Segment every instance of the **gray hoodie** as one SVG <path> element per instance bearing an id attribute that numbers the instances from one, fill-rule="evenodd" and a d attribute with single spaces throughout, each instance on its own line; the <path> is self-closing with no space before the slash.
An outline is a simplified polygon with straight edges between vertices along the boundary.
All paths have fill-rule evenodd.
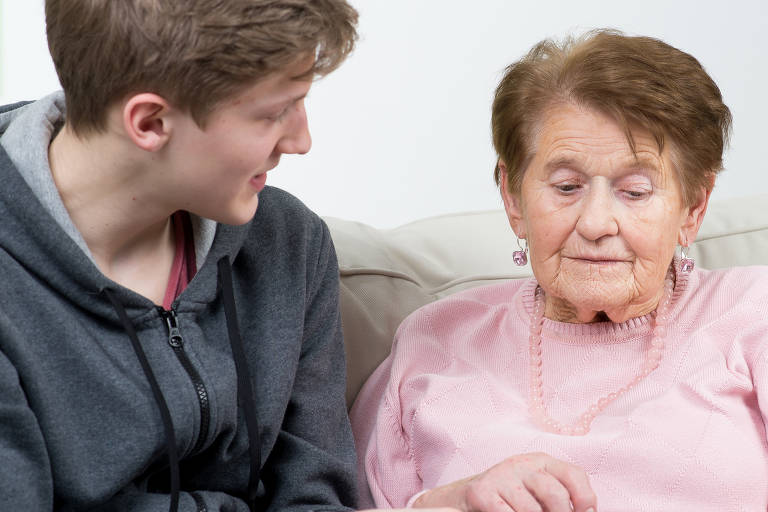
<path id="1" fill-rule="evenodd" d="M 256 218 L 244 226 L 225 226 L 198 219 L 195 224 L 198 272 L 169 312 L 107 278 L 97 269 L 55 190 L 47 163 L 47 146 L 63 111 L 63 99 L 57 95 L 32 104 L 0 107 L 0 304 L 0 509 L 21 511 L 74 510 L 166 511 L 176 499 L 180 510 L 236 511 L 257 510 L 345 510 L 354 504 L 354 451 L 344 403 L 344 360 L 338 305 L 338 271 L 330 234 L 322 221 L 291 195 L 268 186 L 261 194 Z"/>

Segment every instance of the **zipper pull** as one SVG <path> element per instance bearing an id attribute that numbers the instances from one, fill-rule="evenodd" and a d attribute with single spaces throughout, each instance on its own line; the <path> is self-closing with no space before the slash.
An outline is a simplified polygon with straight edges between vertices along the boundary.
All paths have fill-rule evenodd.
<path id="1" fill-rule="evenodd" d="M 172 309 L 168 311 L 163 311 L 162 315 L 166 322 L 167 327 L 168 329 L 169 337 L 168 341 L 171 347 L 178 348 L 183 346 L 183 339 L 178 325 L 177 316 L 175 310 Z"/>

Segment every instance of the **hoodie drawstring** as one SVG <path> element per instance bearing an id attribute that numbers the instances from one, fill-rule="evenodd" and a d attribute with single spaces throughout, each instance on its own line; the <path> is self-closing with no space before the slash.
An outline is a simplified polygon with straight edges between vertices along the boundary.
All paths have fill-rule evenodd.
<path id="1" fill-rule="evenodd" d="M 177 512 L 180 492 L 180 472 L 178 454 L 174 428 L 168 406 L 145 354 L 140 344 L 135 330 L 122 305 L 108 288 L 103 290 L 105 294 L 111 303 L 123 325 L 124 329 L 129 337 L 134 351 L 139 361 L 146 378 L 150 385 L 156 403 L 160 411 L 165 433 L 170 473 L 170 485 L 171 491 L 169 512 Z"/>
<path id="2" fill-rule="evenodd" d="M 261 456 L 258 421 L 254 391 L 251 384 L 252 380 L 239 327 L 235 303 L 230 258 L 226 256 L 218 261 L 219 280 L 222 286 L 222 298 L 229 339 L 236 370 L 238 403 L 244 412 L 249 442 L 250 469 L 247 494 L 247 499 L 250 510 L 255 512 L 259 482 L 259 476 L 261 465 Z M 177 512 L 180 492 L 180 475 L 179 460 L 174 428 L 168 406 L 145 354 L 140 344 L 135 330 L 122 305 L 111 290 L 103 289 L 104 293 L 108 298 L 121 321 L 152 390 L 153 396 L 160 412 L 164 427 L 170 472 L 170 512 Z"/>
<path id="3" fill-rule="evenodd" d="M 222 286 L 222 297 L 228 331 L 228 335 L 234 359 L 237 377 L 238 400 L 244 412 L 249 439 L 250 473 L 248 487 L 248 503 L 250 510 L 255 512 L 261 462 L 258 419 L 255 398 L 252 386 L 252 381 L 246 358 L 237 318 L 230 261 L 227 255 L 218 261 L 219 280 Z"/>

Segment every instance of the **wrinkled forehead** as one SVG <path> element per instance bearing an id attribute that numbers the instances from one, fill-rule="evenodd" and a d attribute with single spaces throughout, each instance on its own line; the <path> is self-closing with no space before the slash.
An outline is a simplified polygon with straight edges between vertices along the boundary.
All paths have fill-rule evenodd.
<path id="1" fill-rule="evenodd" d="M 617 165 L 652 168 L 660 171 L 664 170 L 670 149 L 661 136 L 638 124 L 624 123 L 597 109 L 573 103 L 557 103 L 544 110 L 537 118 L 528 133 L 530 157 L 552 161 L 561 161 L 570 160 L 578 162 L 588 158 L 607 158 L 613 160 Z"/>

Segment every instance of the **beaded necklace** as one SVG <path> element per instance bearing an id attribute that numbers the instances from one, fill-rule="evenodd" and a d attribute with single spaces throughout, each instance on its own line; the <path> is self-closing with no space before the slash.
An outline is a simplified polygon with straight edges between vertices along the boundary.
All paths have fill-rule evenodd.
<path id="1" fill-rule="evenodd" d="M 572 425 L 565 425 L 553 419 L 547 414 L 543 399 L 542 346 L 541 334 L 544 317 L 544 291 L 537 285 L 530 326 L 529 347 L 530 384 L 529 395 L 529 411 L 534 422 L 545 431 L 562 435 L 581 436 L 589 432 L 592 420 L 613 402 L 625 394 L 659 366 L 663 351 L 670 306 L 674 287 L 673 269 L 669 269 L 665 279 L 663 295 L 657 307 L 652 334 L 651 346 L 646 355 L 641 371 L 625 385 L 616 391 L 604 395 L 586 409 Z"/>

